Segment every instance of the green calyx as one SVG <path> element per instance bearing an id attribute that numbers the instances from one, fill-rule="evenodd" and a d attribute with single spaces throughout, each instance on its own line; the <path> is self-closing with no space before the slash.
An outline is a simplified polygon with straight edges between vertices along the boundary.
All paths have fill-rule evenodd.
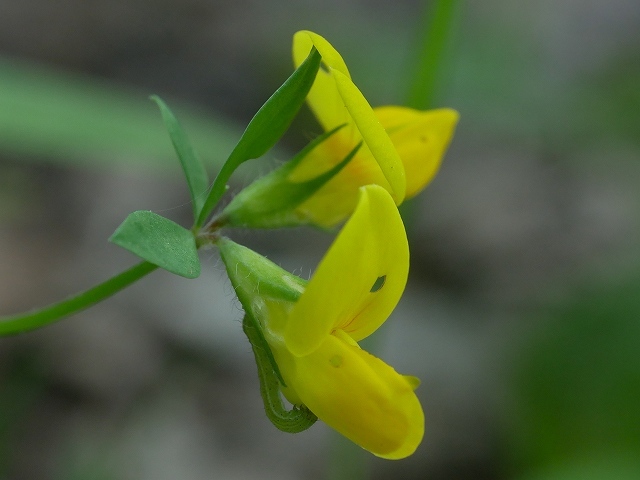
<path id="1" fill-rule="evenodd" d="M 216 243 L 219 249 L 230 280 L 245 312 L 243 323 L 243 329 L 252 347 L 256 362 L 260 384 L 260 389 L 267 417 L 278 429 L 290 433 L 297 433 L 307 429 L 313 425 L 318 418 L 305 405 L 295 406 L 289 411 L 285 408 L 281 395 L 281 389 L 287 386 L 270 347 L 268 329 L 273 324 L 286 319 L 272 317 L 286 315 L 287 305 L 293 305 L 303 292 L 307 282 L 285 271 L 261 255 L 222 236 Z"/>
<path id="2" fill-rule="evenodd" d="M 258 300 L 291 303 L 295 303 L 305 289 L 307 282 L 281 268 L 266 258 L 250 249 L 236 243 L 225 237 L 220 237 L 216 243 L 219 249 L 221 257 L 226 267 L 229 278 L 239 299 L 246 311 L 254 311 L 254 305 Z"/>
<path id="3" fill-rule="evenodd" d="M 305 157 L 323 142 L 345 126 L 341 125 L 317 138 L 301 151 L 291 160 L 272 172 L 254 182 L 239 193 L 222 212 L 220 219 L 223 223 L 233 226 L 257 228 L 275 228 L 308 224 L 309 220 L 296 209 L 315 193 L 343 169 L 351 160 L 360 148 L 360 143 L 347 154 L 343 160 L 332 168 L 313 179 L 303 182 L 294 182 L 290 181 L 290 175 Z"/>

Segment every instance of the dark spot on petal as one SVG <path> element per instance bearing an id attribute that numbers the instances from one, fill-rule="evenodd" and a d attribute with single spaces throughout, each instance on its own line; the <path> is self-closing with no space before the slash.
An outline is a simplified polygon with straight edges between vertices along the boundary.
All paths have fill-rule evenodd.
<path id="1" fill-rule="evenodd" d="M 331 365 L 335 368 L 339 368 L 342 364 L 343 362 L 343 358 L 339 355 L 335 355 L 331 357 L 329 361 Z"/>
<path id="2" fill-rule="evenodd" d="M 377 278 L 370 290 L 371 294 L 378 291 L 383 287 L 386 280 L 386 275 L 384 275 Z"/>

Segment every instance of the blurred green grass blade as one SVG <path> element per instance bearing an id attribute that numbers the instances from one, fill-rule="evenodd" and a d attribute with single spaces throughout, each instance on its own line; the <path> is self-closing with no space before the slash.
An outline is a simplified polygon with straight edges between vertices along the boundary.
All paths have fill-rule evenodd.
<path id="1" fill-rule="evenodd" d="M 434 108 L 434 101 L 442 74 L 448 42 L 454 22 L 459 0 L 435 0 L 430 2 L 423 15 L 422 23 L 424 29 L 420 33 L 419 47 L 416 67 L 409 90 L 407 100 L 407 106 L 418 109 Z"/>
<path id="2" fill-rule="evenodd" d="M 205 197 L 209 187 L 209 179 L 205 168 L 195 151 L 184 130 L 173 113 L 162 99 L 155 95 L 150 98 L 156 102 L 161 112 L 164 123 L 180 161 L 189 189 L 191 197 L 194 215 L 194 221 L 196 220 L 204 203 Z"/>
<path id="3" fill-rule="evenodd" d="M 116 230 L 109 240 L 137 255 L 147 261 L 177 275 L 189 278 L 197 278 L 200 274 L 201 267 L 193 234 L 188 230 L 168 219 L 149 211 L 137 211 L 130 214 Z"/>
<path id="4" fill-rule="evenodd" d="M 527 468 L 558 465 L 567 460 L 581 457 L 588 458 L 603 453 L 625 454 L 629 452 L 640 452 L 640 273 L 628 277 L 582 287 L 556 308 L 544 310 L 549 316 L 537 332 L 530 332 L 524 345 L 520 346 L 514 368 L 513 387 L 517 401 L 517 415 L 509 431 L 508 444 L 516 461 Z"/>
<path id="5" fill-rule="evenodd" d="M 536 468 L 522 476 L 515 477 L 518 480 L 640 480 L 640 459 L 636 452 L 630 452 L 626 454 L 620 454 L 608 452 L 597 454 L 585 455 L 570 459 L 564 462 L 544 468 Z"/>
<path id="6" fill-rule="evenodd" d="M 70 164 L 103 165 L 117 162 L 132 166 L 165 168 L 172 167 L 175 160 L 166 131 L 154 105 L 148 101 L 148 92 L 140 92 L 82 76 L 59 72 L 25 62 L 0 58 L 0 149 L 33 158 Z M 239 132 L 218 119 L 192 110 L 176 109 L 195 146 L 205 159 L 213 160 L 219 166 L 235 145 L 230 139 L 237 138 Z"/>
<path id="7" fill-rule="evenodd" d="M 225 190 L 227 181 L 240 164 L 248 160 L 260 157 L 273 147 L 287 130 L 303 103 L 314 81 L 321 62 L 321 56 L 314 47 L 306 59 L 285 81 L 263 105 L 251 120 L 245 131 L 217 176 L 205 202 L 204 206 L 196 223 L 197 226 L 202 226 L 217 204 Z"/>

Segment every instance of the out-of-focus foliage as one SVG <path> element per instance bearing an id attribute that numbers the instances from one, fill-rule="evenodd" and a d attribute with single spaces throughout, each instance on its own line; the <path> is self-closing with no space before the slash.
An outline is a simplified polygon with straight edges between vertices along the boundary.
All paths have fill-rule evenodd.
<path id="1" fill-rule="evenodd" d="M 579 101 L 584 105 L 582 120 L 589 124 L 588 136 L 595 137 L 604 134 L 612 137 L 616 140 L 630 143 L 636 146 L 640 146 L 640 56 L 637 51 L 614 59 L 585 86 L 580 91 Z"/>
<path id="2" fill-rule="evenodd" d="M 149 92 L 138 92 L 81 76 L 64 73 L 18 61 L 0 58 L 0 149 L 14 152 L 27 160 L 34 156 L 62 163 L 85 164 L 105 164 L 122 163 L 126 165 L 160 169 L 175 166 L 175 157 L 156 107 L 148 98 Z M 186 109 L 176 109 L 197 149 L 207 161 L 220 164 L 231 149 L 240 132 L 214 116 Z"/>
<path id="3" fill-rule="evenodd" d="M 516 408 L 507 443 L 520 467 L 531 471 L 548 470 L 552 473 L 534 478 L 547 479 L 582 479 L 637 478 L 640 471 L 640 458 L 636 455 L 640 450 L 640 354 L 640 275 L 632 278 L 605 285 L 593 285 L 578 292 L 565 304 L 554 309 L 537 332 L 524 342 L 524 347 L 517 355 Z M 624 469 L 637 472 L 633 477 L 623 475 Z M 592 473 L 582 477 L 581 471 Z"/>

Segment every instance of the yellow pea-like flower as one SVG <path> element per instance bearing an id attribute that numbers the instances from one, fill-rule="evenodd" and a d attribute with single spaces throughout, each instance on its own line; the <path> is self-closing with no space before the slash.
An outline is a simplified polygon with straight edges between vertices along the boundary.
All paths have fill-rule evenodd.
<path id="1" fill-rule="evenodd" d="M 299 31 L 293 36 L 293 61 L 297 67 L 315 46 L 322 56 L 322 66 L 307 98 L 309 106 L 325 131 L 329 131 L 340 125 L 347 125 L 309 154 L 288 177 L 291 182 L 302 182 L 314 178 L 338 164 L 356 144 L 362 141 L 362 147 L 346 167 L 311 197 L 296 208 L 299 216 L 324 227 L 331 227 L 343 220 L 352 212 L 357 200 L 358 187 L 370 184 L 380 185 L 390 193 L 397 205 L 416 194 L 429 183 L 437 172 L 443 156 L 451 140 L 458 118 L 458 112 L 447 108 L 425 111 L 420 111 L 405 107 L 387 106 L 373 109 L 352 81 L 345 63 L 339 53 L 321 36 L 309 31 Z"/>
<path id="2" fill-rule="evenodd" d="M 282 392 L 293 405 L 304 405 L 320 419 L 363 448 L 382 458 L 397 459 L 411 455 L 420 443 L 424 432 L 424 414 L 414 390 L 417 386 L 417 378 L 398 374 L 392 367 L 360 348 L 357 342 L 373 333 L 389 316 L 401 297 L 406 283 L 409 265 L 409 253 L 405 229 L 393 199 L 385 188 L 375 185 L 360 188 L 356 207 L 308 283 L 288 273 L 252 251 L 225 239 L 218 241 L 222 257 L 237 294 L 246 311 L 258 321 L 284 381 Z"/>

